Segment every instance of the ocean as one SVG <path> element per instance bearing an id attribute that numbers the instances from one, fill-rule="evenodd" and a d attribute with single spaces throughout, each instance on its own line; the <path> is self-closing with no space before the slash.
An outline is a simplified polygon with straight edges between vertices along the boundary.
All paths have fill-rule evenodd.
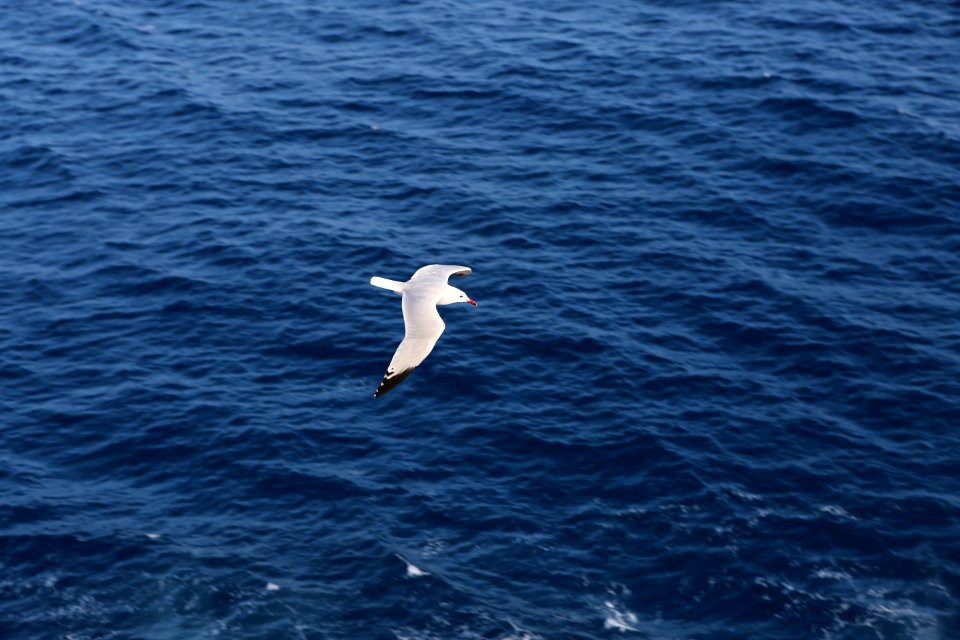
<path id="1" fill-rule="evenodd" d="M 960 635 L 960 7 L 956 2 L 725 0 L 720 1 L 414 0 L 52 0 L 45 2 L 0 1 L 0 638 L 4 640 L 473 640 L 953 640 Z M 479 303 L 441 308 L 448 329 L 424 364 L 387 396 L 372 396 L 404 332 L 399 297 L 369 285 L 371 275 L 400 280 L 433 262 L 469 266 L 474 273 L 454 283 Z"/>

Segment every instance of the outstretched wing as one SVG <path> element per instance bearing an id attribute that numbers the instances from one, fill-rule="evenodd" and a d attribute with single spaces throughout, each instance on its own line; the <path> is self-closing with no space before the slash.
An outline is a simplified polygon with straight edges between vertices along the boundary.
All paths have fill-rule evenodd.
<path id="1" fill-rule="evenodd" d="M 385 375 L 374 394 L 377 398 L 388 392 L 410 375 L 413 371 L 429 354 L 446 327 L 438 313 L 435 298 L 413 292 L 404 292 L 402 306 L 405 324 L 405 336 L 394 355 L 388 367 Z"/>
<path id="2" fill-rule="evenodd" d="M 452 275 L 463 277 L 469 275 L 472 271 L 470 267 L 455 265 L 427 265 L 417 270 L 410 279 L 411 283 L 415 282 L 419 284 L 446 284 L 448 279 Z"/>

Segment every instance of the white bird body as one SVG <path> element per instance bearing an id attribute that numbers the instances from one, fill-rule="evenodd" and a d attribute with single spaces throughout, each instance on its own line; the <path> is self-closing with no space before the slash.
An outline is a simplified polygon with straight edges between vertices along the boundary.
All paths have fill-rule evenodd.
<path id="1" fill-rule="evenodd" d="M 409 375 L 429 354 L 446 327 L 437 310 L 437 306 L 461 302 L 477 305 L 466 293 L 446 283 L 451 274 L 462 277 L 472 273 L 469 267 L 453 265 L 429 265 L 421 268 L 405 283 L 378 277 L 371 278 L 370 283 L 375 286 L 393 291 L 402 296 L 402 307 L 405 325 L 405 337 L 398 347 L 374 396 L 379 397 L 396 386 Z"/>

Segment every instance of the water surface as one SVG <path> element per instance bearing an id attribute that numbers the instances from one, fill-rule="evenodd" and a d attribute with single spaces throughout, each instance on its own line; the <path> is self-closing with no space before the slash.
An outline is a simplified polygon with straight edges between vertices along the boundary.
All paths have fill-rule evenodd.
<path id="1" fill-rule="evenodd" d="M 960 636 L 960 477 L 957 464 L 960 382 L 960 9 L 950 2 L 603 2 L 596 6 L 534 0 L 380 2 L 76 0 L 44 3 L 0 2 L 0 636 L 13 640 L 72 639 L 723 639 L 941 640 Z M 382 400 L 371 396 L 403 331 L 398 298 L 367 283 L 372 274 L 399 280 L 434 262 L 470 265 L 474 275 L 457 283 L 480 304 L 444 308 L 447 332 L 423 367 Z"/>

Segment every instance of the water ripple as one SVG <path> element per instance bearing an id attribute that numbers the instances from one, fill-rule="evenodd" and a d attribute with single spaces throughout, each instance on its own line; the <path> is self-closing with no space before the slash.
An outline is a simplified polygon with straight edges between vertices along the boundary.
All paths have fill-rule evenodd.
<path id="1" fill-rule="evenodd" d="M 171 0 L 156 5 L 81 0 L 37 6 L 22 2 L 5 11 L 0 100 L 7 118 L 0 146 L 0 286 L 5 303 L 0 322 L 0 625 L 11 639 L 155 637 L 308 638 L 769 638 L 774 639 L 947 638 L 959 634 L 960 560 L 955 426 L 960 394 L 960 130 L 956 11 L 946 5 L 723 2 L 617 2 L 596 6 L 541 2 L 265 3 L 253 10 L 222 0 Z M 386 399 L 369 397 L 404 330 L 398 298 L 368 286 L 370 275 L 402 279 L 429 262 L 470 264 L 475 272 L 461 284 L 480 306 L 443 309 L 447 330 L 425 365 Z"/>

